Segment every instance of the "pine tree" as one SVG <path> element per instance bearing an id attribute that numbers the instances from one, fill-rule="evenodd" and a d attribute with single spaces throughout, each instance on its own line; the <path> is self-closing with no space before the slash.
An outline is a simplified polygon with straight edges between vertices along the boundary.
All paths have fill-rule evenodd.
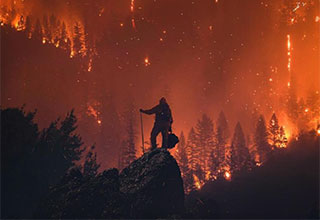
<path id="1" fill-rule="evenodd" d="M 186 146 L 184 134 L 182 131 L 179 138 L 179 143 L 176 150 L 176 158 L 178 162 L 180 169 L 182 173 L 182 177 L 184 177 L 186 173 L 187 173 L 189 169 L 188 165 L 188 158 L 186 148 Z"/>
<path id="2" fill-rule="evenodd" d="M 136 159 L 136 149 L 135 145 L 136 137 L 136 121 L 135 114 L 136 114 L 134 105 L 132 101 L 129 101 L 127 108 L 124 114 L 125 126 L 126 138 L 125 142 L 126 146 L 125 146 L 123 158 L 124 158 L 124 167 L 128 166 L 128 165 Z"/>
<path id="3" fill-rule="evenodd" d="M 45 40 L 45 42 L 51 42 L 52 37 L 51 32 L 49 25 L 48 19 L 47 15 L 44 15 L 43 18 L 43 36 Z"/>
<path id="4" fill-rule="evenodd" d="M 59 43 L 60 41 L 59 45 L 60 43 L 61 48 L 66 49 L 69 53 L 70 51 L 70 44 L 71 46 L 70 41 L 68 37 L 65 23 L 63 21 L 61 28 L 59 36 L 60 35 Z"/>
<path id="5" fill-rule="evenodd" d="M 216 144 L 216 155 L 218 162 L 219 165 L 221 166 L 221 165 L 225 160 L 226 145 L 227 145 L 229 137 L 229 130 L 228 123 L 224 114 L 222 110 L 220 113 L 217 121 L 216 138 L 217 143 Z"/>
<path id="6" fill-rule="evenodd" d="M 189 160 L 189 165 L 192 171 L 195 171 L 196 169 L 197 164 L 199 164 L 200 163 L 199 158 L 199 152 L 197 148 L 196 138 L 196 134 L 194 128 L 192 127 L 188 135 L 187 146 L 187 153 Z"/>
<path id="7" fill-rule="evenodd" d="M 199 163 L 201 167 L 201 169 L 205 172 L 209 171 L 208 163 L 209 157 L 214 145 L 214 141 L 213 124 L 212 120 L 205 114 L 203 114 L 201 120 L 198 120 L 198 122 L 196 126 L 196 141 L 198 149 L 200 153 L 198 156 L 200 156 L 199 159 Z"/>
<path id="8" fill-rule="evenodd" d="M 273 113 L 271 118 L 269 122 L 269 139 L 271 143 L 272 149 L 276 149 L 274 148 L 279 147 L 279 137 L 280 129 L 279 125 L 278 120 L 275 113 Z"/>
<path id="9" fill-rule="evenodd" d="M 100 166 L 97 162 L 97 156 L 96 152 L 94 152 L 95 147 L 94 144 L 86 155 L 85 157 L 85 161 L 83 167 L 83 175 L 86 177 L 93 177 L 97 175 L 98 171 L 98 170 Z"/>
<path id="10" fill-rule="evenodd" d="M 198 185 L 202 186 L 205 181 L 205 172 L 201 166 L 199 165 L 201 164 L 197 164 L 196 167 L 195 171 L 194 172 L 195 177 L 196 175 L 196 179 L 198 179 L 198 183 L 196 180 L 195 183 L 197 188 L 200 188 L 196 185 Z"/>
<path id="11" fill-rule="evenodd" d="M 74 27 L 74 31 L 73 44 L 73 51 L 71 52 L 75 53 L 71 55 L 76 55 L 81 53 L 82 49 L 82 37 L 81 28 L 79 23 L 76 23 Z"/>
<path id="12" fill-rule="evenodd" d="M 184 189 L 186 193 L 190 192 L 193 188 L 194 182 L 192 174 L 194 174 L 193 173 L 189 166 L 189 162 L 187 152 L 187 147 L 185 139 L 184 134 L 185 133 L 181 132 L 179 139 L 180 140 L 178 145 L 177 148 L 176 156 L 178 164 L 179 164 L 180 170 L 181 171 L 184 184 Z"/>
<path id="13" fill-rule="evenodd" d="M 268 143 L 268 133 L 265 122 L 264 118 L 261 114 L 260 116 L 257 123 L 254 138 L 254 143 L 257 149 L 260 159 L 260 163 L 262 163 L 266 161 L 269 153 L 270 153 L 271 149 Z"/>
<path id="14" fill-rule="evenodd" d="M 214 150 L 212 150 L 210 154 L 209 160 L 208 164 L 209 164 L 210 175 L 210 179 L 216 179 L 219 174 L 219 167 L 220 169 L 219 164 L 220 166 L 218 158 Z"/>

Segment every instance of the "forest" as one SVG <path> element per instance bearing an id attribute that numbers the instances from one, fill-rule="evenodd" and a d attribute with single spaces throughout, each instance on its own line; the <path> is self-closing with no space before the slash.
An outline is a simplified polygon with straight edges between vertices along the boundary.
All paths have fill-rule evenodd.
<path id="1" fill-rule="evenodd" d="M 121 1 L 103 0 L 1 0 L 0 4 L 1 76 L 1 218 L 104 218 L 195 218 L 319 218 L 320 71 L 319 67 L 320 9 L 318 0 L 271 0 L 263 1 L 241 0 L 153 0 L 125 0 Z M 150 135 L 154 121 L 153 117 L 139 114 L 139 110 L 153 107 L 164 96 L 172 110 L 173 120 L 172 129 L 180 141 L 175 148 L 166 151 L 159 149 L 151 151 Z M 157 137 L 158 148 L 161 146 L 161 135 Z"/>

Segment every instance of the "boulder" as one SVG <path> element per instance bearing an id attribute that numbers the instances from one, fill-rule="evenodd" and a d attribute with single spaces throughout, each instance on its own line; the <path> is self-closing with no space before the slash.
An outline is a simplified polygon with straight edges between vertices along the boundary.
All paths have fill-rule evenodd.
<path id="1" fill-rule="evenodd" d="M 184 211 L 184 197 L 183 182 L 181 176 L 179 167 L 176 161 L 166 149 L 156 149 L 145 154 L 140 158 L 132 163 L 120 173 L 120 191 L 126 195 L 131 208 L 130 209 L 130 216 L 133 218 L 164 218 L 170 216 L 174 216 L 178 215 L 181 216 Z"/>

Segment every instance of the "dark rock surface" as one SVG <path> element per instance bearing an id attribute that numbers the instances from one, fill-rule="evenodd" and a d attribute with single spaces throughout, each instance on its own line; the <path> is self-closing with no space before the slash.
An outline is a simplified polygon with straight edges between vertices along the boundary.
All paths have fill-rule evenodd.
<path id="1" fill-rule="evenodd" d="M 130 164 L 131 165 L 123 170 L 120 175 L 120 191 L 124 193 L 128 197 L 131 208 L 130 216 L 136 218 L 145 218 L 166 217 L 172 215 L 181 215 L 184 210 L 184 201 L 183 182 L 181 177 L 179 168 L 175 160 L 168 151 L 161 149 L 157 149 L 145 154 L 139 159 Z"/>
<path id="2" fill-rule="evenodd" d="M 157 149 L 143 155 L 143 156 L 132 163 L 119 174 L 118 169 L 111 169 L 100 174 L 97 177 L 89 178 L 82 176 L 81 172 L 77 170 L 72 171 L 62 179 L 61 183 L 51 189 L 50 193 L 44 200 L 39 207 L 34 217 L 39 218 L 144 218 L 159 218 L 178 217 L 183 215 L 184 211 L 184 198 L 183 183 L 177 163 L 167 150 Z"/>

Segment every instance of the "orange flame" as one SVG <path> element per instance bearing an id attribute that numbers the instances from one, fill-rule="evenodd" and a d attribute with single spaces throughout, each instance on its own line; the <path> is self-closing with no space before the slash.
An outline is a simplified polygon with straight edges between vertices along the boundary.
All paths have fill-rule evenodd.
<path id="1" fill-rule="evenodd" d="M 292 59 L 291 54 L 292 56 L 291 51 L 292 51 L 291 38 L 289 34 L 287 34 L 287 49 L 288 53 L 287 51 L 288 59 L 288 63 L 287 68 L 288 66 L 288 71 L 291 72 L 291 63 Z"/>
<path id="2" fill-rule="evenodd" d="M 202 185 L 199 179 L 196 175 L 193 174 L 194 182 L 197 189 L 201 189 Z"/>
<path id="3" fill-rule="evenodd" d="M 229 171 L 225 171 L 224 176 L 226 180 L 231 180 L 231 173 Z"/>

